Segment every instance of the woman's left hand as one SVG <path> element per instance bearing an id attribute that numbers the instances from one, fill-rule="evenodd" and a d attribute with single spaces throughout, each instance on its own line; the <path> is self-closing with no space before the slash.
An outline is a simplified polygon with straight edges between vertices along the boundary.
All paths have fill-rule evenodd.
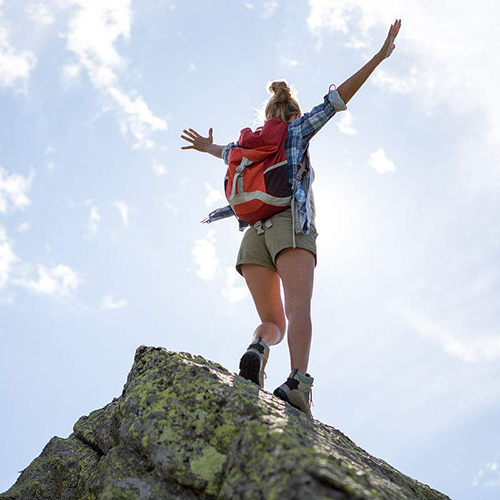
<path id="1" fill-rule="evenodd" d="M 180 149 L 194 149 L 203 152 L 208 152 L 208 150 L 213 143 L 213 128 L 210 128 L 208 137 L 204 137 L 200 135 L 194 130 L 190 128 L 190 129 L 182 131 L 188 136 L 181 135 L 181 137 L 192 144 L 191 146 L 185 146 Z"/>
<path id="2" fill-rule="evenodd" d="M 394 40 L 398 33 L 401 26 L 401 19 L 395 21 L 395 22 L 390 28 L 386 39 L 382 48 L 380 49 L 379 54 L 382 60 L 389 57 L 392 53 L 395 47 Z"/>

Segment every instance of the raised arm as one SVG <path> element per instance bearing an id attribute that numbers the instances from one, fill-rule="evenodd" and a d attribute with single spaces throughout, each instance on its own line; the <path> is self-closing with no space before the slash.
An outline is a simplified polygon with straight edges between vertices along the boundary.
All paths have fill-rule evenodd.
<path id="1" fill-rule="evenodd" d="M 222 160 L 222 152 L 225 146 L 220 146 L 213 143 L 213 128 L 210 128 L 208 137 L 204 137 L 199 134 L 194 130 L 190 128 L 191 129 L 185 130 L 182 131 L 187 135 L 186 136 L 182 135 L 180 137 L 191 143 L 191 146 L 185 146 L 180 148 L 185 150 L 190 149 L 194 149 L 199 151 L 208 153 Z"/>
<path id="2" fill-rule="evenodd" d="M 346 104 L 354 95 L 368 78 L 378 65 L 385 59 L 390 56 L 395 47 L 394 40 L 398 33 L 401 26 L 401 20 L 399 19 L 390 27 L 388 35 L 382 47 L 378 53 L 359 70 L 336 89 Z"/>

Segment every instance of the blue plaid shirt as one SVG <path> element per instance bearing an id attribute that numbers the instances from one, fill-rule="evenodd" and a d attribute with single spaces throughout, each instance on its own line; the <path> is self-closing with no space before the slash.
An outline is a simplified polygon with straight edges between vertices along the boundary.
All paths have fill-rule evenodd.
<path id="1" fill-rule="evenodd" d="M 292 187 L 299 168 L 305 153 L 309 167 L 306 175 L 297 184 L 295 193 L 297 216 L 297 223 L 296 232 L 301 231 L 305 234 L 309 234 L 311 223 L 314 218 L 314 202 L 311 203 L 312 193 L 311 185 L 314 179 L 314 172 L 311 165 L 308 150 L 309 142 L 320 129 L 339 111 L 347 109 L 346 105 L 337 90 L 330 87 L 328 94 L 324 96 L 323 102 L 315 107 L 309 112 L 304 114 L 296 120 L 288 123 L 288 132 L 285 144 L 289 182 Z M 233 209 L 229 205 L 213 211 L 203 222 L 210 222 L 234 215 Z M 232 147 L 238 147 L 238 143 L 232 141 L 222 149 L 222 158 L 227 165 L 229 162 L 229 152 Z M 240 231 L 250 224 L 239 220 Z"/>

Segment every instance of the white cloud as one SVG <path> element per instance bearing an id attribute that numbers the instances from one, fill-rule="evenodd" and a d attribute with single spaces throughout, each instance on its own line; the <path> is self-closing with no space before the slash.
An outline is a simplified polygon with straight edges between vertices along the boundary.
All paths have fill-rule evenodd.
<path id="1" fill-rule="evenodd" d="M 500 461 L 496 460 L 483 464 L 480 469 L 473 479 L 472 486 L 473 487 L 481 486 L 486 487 L 495 487 L 500 488 Z"/>
<path id="2" fill-rule="evenodd" d="M 379 66 L 375 72 L 370 82 L 377 86 L 382 87 L 391 91 L 406 94 L 412 92 L 417 89 L 419 84 L 418 69 L 415 67 L 411 67 L 408 75 L 403 75 L 402 77 L 398 77 L 391 75 L 385 70 Z"/>
<path id="3" fill-rule="evenodd" d="M 381 174 L 388 172 L 393 172 L 396 170 L 395 166 L 393 162 L 387 159 L 385 152 L 383 148 L 379 148 L 378 150 L 370 154 L 370 157 L 368 163 L 375 171 Z"/>
<path id="4" fill-rule="evenodd" d="M 133 147 L 135 149 L 143 148 L 144 149 L 151 149 L 155 146 L 155 142 L 148 136 L 152 133 L 158 130 L 167 130 L 167 125 L 166 121 L 153 115 L 142 96 L 138 95 L 133 91 L 128 95 L 116 88 L 110 87 L 108 93 L 120 107 L 122 112 L 119 120 L 120 130 L 124 136 L 131 135 L 135 140 Z"/>
<path id="5" fill-rule="evenodd" d="M 62 68 L 62 74 L 61 74 L 63 86 L 68 87 L 77 81 L 81 73 L 81 67 L 76 64 L 65 64 Z"/>
<path id="6" fill-rule="evenodd" d="M 51 147 L 50 145 L 46 147 L 45 154 L 50 155 L 48 154 L 53 154 L 57 151 L 56 150 L 52 145 Z"/>
<path id="7" fill-rule="evenodd" d="M 119 211 L 124 225 L 127 226 L 129 225 L 129 215 L 130 207 L 126 202 L 120 201 L 115 201 L 113 204 Z"/>
<path id="8" fill-rule="evenodd" d="M 28 221 L 24 221 L 18 226 L 17 231 L 23 233 L 27 231 L 29 229 L 30 225 Z"/>
<path id="9" fill-rule="evenodd" d="M 262 17 L 266 19 L 269 19 L 274 13 L 279 5 L 280 4 L 276 1 L 267 1 L 263 2 L 263 8 Z"/>
<path id="10" fill-rule="evenodd" d="M 250 295 L 250 294 L 246 286 L 235 286 L 236 279 L 241 279 L 241 277 L 238 273 L 234 267 L 226 267 L 226 278 L 225 287 L 221 293 L 224 298 L 230 303 L 232 303 L 243 300 L 245 298 Z"/>
<path id="11" fill-rule="evenodd" d="M 0 0 L 0 86 L 9 87 L 13 87 L 26 84 L 29 79 L 30 75 L 36 64 L 36 57 L 31 51 L 21 51 L 16 49 L 11 43 L 8 23 L 3 17 L 2 9 L 4 1 Z"/>
<path id="12" fill-rule="evenodd" d="M 300 63 L 298 60 L 287 58 L 286 56 L 282 55 L 280 55 L 280 63 L 291 67 L 296 67 L 300 65 Z"/>
<path id="13" fill-rule="evenodd" d="M 223 198 L 222 192 L 217 190 L 213 189 L 210 183 L 206 182 L 205 182 L 204 186 L 207 191 L 207 194 L 205 200 L 206 206 L 209 207 L 211 206 L 219 200 Z"/>
<path id="14" fill-rule="evenodd" d="M 429 5 L 409 0 L 369 2 L 362 0 L 309 0 L 310 11 L 307 21 L 310 30 L 322 45 L 329 32 L 338 32 L 364 40 L 366 45 L 357 44 L 364 60 L 368 60 L 381 48 L 391 23 L 398 19 L 402 20 L 401 29 L 395 41 L 396 48 L 391 56 L 378 67 L 368 82 L 394 91 L 405 93 L 428 115 L 444 105 L 459 118 L 472 116 L 484 124 L 484 131 L 469 139 L 467 144 L 457 144 L 457 153 L 462 161 L 458 166 L 465 172 L 462 178 L 465 185 L 479 189 L 498 192 L 500 185 L 500 102 L 498 95 L 498 83 L 494 75 L 500 74 L 500 60 L 498 53 L 500 35 L 494 22 L 485 23 L 483 19 L 498 19 L 500 15 L 500 3 L 491 1 L 477 3 L 472 0 L 465 0 L 459 4 L 452 0 L 443 0 Z M 408 75 L 398 69 L 406 66 L 404 61 L 411 61 L 411 68 Z M 464 33 L 475 33 L 473 44 Z"/>
<path id="15" fill-rule="evenodd" d="M 5 228 L 2 226 L 0 226 L 0 290 L 7 284 L 10 274 L 14 264 L 20 260 L 15 254 L 13 250 L 13 242 L 8 239 Z"/>
<path id="16" fill-rule="evenodd" d="M 152 169 L 155 175 L 161 177 L 159 176 L 163 176 L 167 174 L 167 169 L 165 165 L 163 164 L 159 164 L 155 162 L 154 162 L 152 166 Z"/>
<path id="17" fill-rule="evenodd" d="M 131 0 L 102 0 L 98 2 L 90 2 L 86 0 L 70 0 L 70 5 L 77 7 L 69 22 L 68 30 L 64 35 L 67 41 L 67 49 L 74 54 L 76 60 L 63 68 L 63 79 L 74 79 L 81 67 L 85 70 L 93 86 L 102 91 L 109 101 L 104 110 L 118 109 L 120 130 L 124 136 L 130 135 L 134 139 L 133 149 L 150 149 L 156 145 L 151 136 L 155 131 L 168 129 L 166 120 L 155 116 L 149 108 L 143 97 L 134 91 L 127 94 L 119 88 L 119 73 L 126 68 L 127 63 L 117 51 L 115 45 L 119 39 L 129 40 L 130 36 L 132 17 Z"/>
<path id="18" fill-rule="evenodd" d="M 49 9 L 47 4 L 37 1 L 39 2 L 33 2 L 27 5 L 24 10 L 29 19 L 39 24 L 44 25 L 49 25 L 55 23 L 55 18 L 53 14 Z"/>
<path id="19" fill-rule="evenodd" d="M 101 303 L 101 309 L 105 310 L 112 309 L 119 309 L 125 307 L 127 304 L 127 299 L 115 300 L 111 294 L 106 294 L 108 295 L 103 296 Z"/>
<path id="20" fill-rule="evenodd" d="M 500 358 L 500 333 L 493 334 L 489 333 L 473 332 L 464 332 L 458 327 L 432 318 L 427 315 L 408 308 L 400 308 L 398 312 L 409 325 L 420 335 L 438 344 L 448 354 L 465 362 L 486 362 L 496 360 Z"/>
<path id="21" fill-rule="evenodd" d="M 195 63 L 191 62 L 190 63 L 188 67 L 188 71 L 191 72 L 192 72 L 196 71 L 196 67 Z"/>
<path id="22" fill-rule="evenodd" d="M 92 239 L 96 236 L 98 229 L 99 224 L 101 220 L 101 217 L 96 206 L 91 206 L 89 215 L 88 226 L 88 233 L 84 237 L 88 239 Z"/>
<path id="23" fill-rule="evenodd" d="M 176 206 L 167 201 L 166 203 L 165 201 L 165 206 L 167 209 L 167 210 L 171 211 L 175 214 L 179 213 L 180 209 Z"/>
<path id="24" fill-rule="evenodd" d="M 51 172 L 53 171 L 55 166 L 54 162 L 51 161 L 47 163 L 47 169 Z"/>
<path id="25" fill-rule="evenodd" d="M 359 49 L 366 47 L 367 44 L 363 41 L 352 35 L 349 42 L 345 42 L 344 45 L 346 48 L 350 48 Z"/>
<path id="26" fill-rule="evenodd" d="M 35 171 L 31 170 L 29 175 L 25 177 L 19 174 L 11 174 L 4 168 L 0 167 L 0 213 L 6 213 L 9 208 L 16 209 L 24 208 L 31 204 L 31 200 L 28 198 L 27 194 L 31 186 Z"/>
<path id="27" fill-rule="evenodd" d="M 38 279 L 34 280 L 20 279 L 13 279 L 12 283 L 26 288 L 34 293 L 50 295 L 59 298 L 63 298 L 69 296 L 71 292 L 77 289 L 83 281 L 79 274 L 68 266 L 63 264 L 50 268 L 40 264 L 38 266 Z"/>
<path id="28" fill-rule="evenodd" d="M 206 238 L 197 239 L 192 250 L 195 262 L 198 265 L 197 274 L 201 279 L 210 279 L 214 278 L 219 267 L 220 261 L 216 256 L 215 243 L 215 230 L 208 230 Z"/>
<path id="29" fill-rule="evenodd" d="M 244 4 L 246 8 L 250 10 L 253 9 L 254 5 L 252 2 L 245 2 Z"/>
<path id="30" fill-rule="evenodd" d="M 341 118 L 340 120 L 336 122 L 338 127 L 339 131 L 345 134 L 352 135 L 357 134 L 357 130 L 352 126 L 352 113 L 350 113 L 347 109 L 345 112 L 341 114 Z"/>

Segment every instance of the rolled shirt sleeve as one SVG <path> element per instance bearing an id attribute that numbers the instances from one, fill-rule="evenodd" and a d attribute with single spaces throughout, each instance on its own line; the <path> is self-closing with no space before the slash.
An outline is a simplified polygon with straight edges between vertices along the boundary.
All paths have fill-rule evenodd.
<path id="1" fill-rule="evenodd" d="M 331 89 L 331 85 L 330 88 L 329 92 L 327 96 L 329 102 L 334 108 L 336 112 L 346 110 L 347 108 L 346 104 L 344 102 L 341 97 L 336 88 L 335 89 Z"/>
<path id="2" fill-rule="evenodd" d="M 239 147 L 238 143 L 234 142 L 232 142 L 224 146 L 224 147 L 221 154 L 222 158 L 227 166 L 229 163 L 229 153 L 232 147 Z"/>
<path id="3" fill-rule="evenodd" d="M 291 124 L 290 126 L 297 131 L 302 140 L 306 142 L 310 141 L 315 134 L 335 115 L 337 111 L 341 111 L 347 109 L 347 107 L 336 89 L 331 89 L 330 85 L 330 90 L 324 97 L 322 103 L 316 106 L 309 112 L 305 113 Z"/>

